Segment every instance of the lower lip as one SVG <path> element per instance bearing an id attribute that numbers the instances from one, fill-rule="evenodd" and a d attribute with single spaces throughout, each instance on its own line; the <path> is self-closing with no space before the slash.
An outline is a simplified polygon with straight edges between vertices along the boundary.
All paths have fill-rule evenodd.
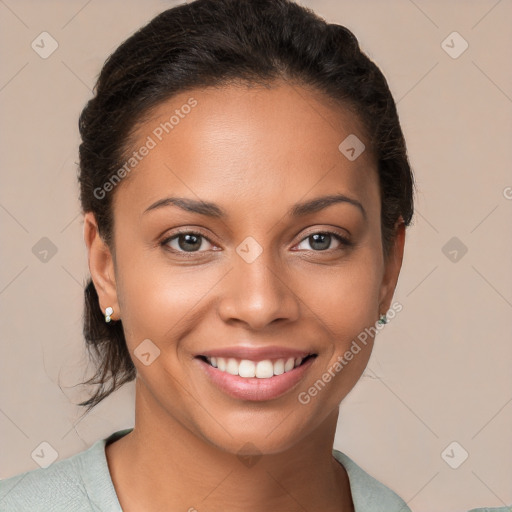
<path id="1" fill-rule="evenodd" d="M 201 359 L 197 358 L 201 368 L 216 386 L 230 396 L 238 399 L 256 401 L 262 401 L 275 399 L 288 392 L 298 384 L 304 376 L 316 358 L 312 357 L 303 364 L 288 372 L 268 378 L 245 378 L 233 375 L 217 369 Z"/>

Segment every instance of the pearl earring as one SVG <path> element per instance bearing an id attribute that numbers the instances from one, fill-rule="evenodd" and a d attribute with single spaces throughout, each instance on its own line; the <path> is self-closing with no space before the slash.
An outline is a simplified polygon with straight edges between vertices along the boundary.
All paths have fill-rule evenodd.
<path id="1" fill-rule="evenodd" d="M 111 320 L 111 316 L 113 313 L 113 308 L 111 307 L 107 307 L 105 310 L 105 322 L 109 323 Z"/>

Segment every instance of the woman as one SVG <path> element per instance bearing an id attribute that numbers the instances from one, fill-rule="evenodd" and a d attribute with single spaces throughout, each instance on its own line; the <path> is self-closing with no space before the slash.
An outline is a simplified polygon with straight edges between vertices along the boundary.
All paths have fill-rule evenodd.
<path id="1" fill-rule="evenodd" d="M 329 24 L 309 10 L 287 0 L 197 0 L 165 11 L 123 43 L 105 63 L 92 98 L 80 116 L 80 188 L 91 279 L 85 291 L 84 337 L 99 368 L 89 383 L 99 385 L 91 399 L 81 404 L 89 410 L 123 384 L 136 378 L 136 427 L 115 433 L 75 456 L 2 482 L 1 510 L 218 511 L 410 511 L 402 499 L 333 447 L 339 404 L 361 377 L 371 353 L 375 335 L 397 307 L 392 301 L 402 262 L 406 229 L 413 216 L 413 178 L 393 98 L 381 70 L 362 53 L 354 35 L 341 25 Z"/>

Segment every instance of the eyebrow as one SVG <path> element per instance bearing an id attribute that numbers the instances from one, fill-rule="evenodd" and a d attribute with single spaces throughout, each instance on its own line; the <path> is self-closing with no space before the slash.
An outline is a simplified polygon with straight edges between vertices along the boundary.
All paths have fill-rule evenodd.
<path id="1" fill-rule="evenodd" d="M 226 218 L 228 215 L 223 209 L 214 203 L 210 202 L 181 197 L 168 197 L 157 201 L 149 206 L 143 213 L 143 214 L 162 207 L 175 206 L 180 208 L 185 211 L 216 218 Z M 366 220 L 366 211 L 360 202 L 343 194 L 334 194 L 316 198 L 312 200 L 296 204 L 288 210 L 287 215 L 293 218 L 302 217 L 317 212 L 334 204 L 343 203 L 351 204 L 358 208 Z"/>

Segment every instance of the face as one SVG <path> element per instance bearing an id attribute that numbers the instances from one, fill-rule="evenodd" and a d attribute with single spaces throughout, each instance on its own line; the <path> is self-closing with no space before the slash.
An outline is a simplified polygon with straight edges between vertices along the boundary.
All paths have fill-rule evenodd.
<path id="1" fill-rule="evenodd" d="M 205 441 L 235 454 L 248 440 L 265 453 L 276 453 L 289 448 L 320 429 L 361 376 L 371 352 L 373 340 L 370 336 L 349 361 L 345 356 L 359 335 L 389 308 L 400 267 L 403 236 L 399 237 L 397 253 L 385 265 L 381 245 L 380 200 L 376 163 L 368 149 L 351 161 L 337 147 L 351 133 L 364 142 L 366 136 L 353 114 L 311 91 L 279 82 L 271 88 L 223 87 L 188 91 L 159 106 L 138 131 L 134 151 L 145 145 L 148 149 L 113 192 L 115 258 L 109 254 L 94 231 L 94 217 L 87 213 L 86 228 L 90 242 L 90 265 L 102 308 L 114 306 L 114 320 L 122 319 L 129 349 L 138 372 L 137 401 L 148 404 L 146 411 L 157 424 L 178 424 Z"/>

